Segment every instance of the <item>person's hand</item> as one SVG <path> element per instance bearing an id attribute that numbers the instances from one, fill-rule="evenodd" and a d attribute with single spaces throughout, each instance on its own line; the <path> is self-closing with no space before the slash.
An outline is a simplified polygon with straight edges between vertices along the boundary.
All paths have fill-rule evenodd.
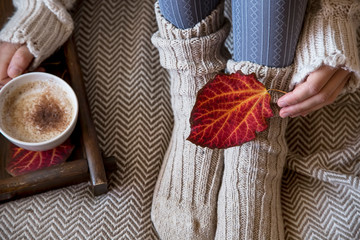
<path id="1" fill-rule="evenodd" d="M 34 57 L 33 56 L 25 45 L 13 44 L 5 42 L 0 42 L 0 88 L 13 78 L 27 71 L 28 68 Z"/>
<path id="2" fill-rule="evenodd" d="M 327 66 L 323 66 L 313 72 L 307 77 L 306 81 L 296 86 L 294 90 L 281 97 L 278 101 L 278 106 L 282 108 L 280 111 L 280 116 L 284 118 L 289 116 L 291 117 L 304 116 L 323 107 L 332 103 L 340 93 L 344 87 L 350 76 L 350 72 L 340 68 L 334 68 Z"/>

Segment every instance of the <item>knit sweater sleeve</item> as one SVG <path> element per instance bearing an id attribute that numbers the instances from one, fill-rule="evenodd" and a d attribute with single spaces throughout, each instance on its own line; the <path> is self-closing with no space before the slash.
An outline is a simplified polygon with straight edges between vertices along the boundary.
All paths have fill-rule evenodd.
<path id="1" fill-rule="evenodd" d="M 59 47 L 66 41 L 71 34 L 73 29 L 73 20 L 67 10 L 71 8 L 75 1 L 76 0 L 13 0 L 13 4 L 15 8 L 15 13 L 6 24 L 0 32 L 0 41 L 13 43 L 16 44 L 26 44 L 28 48 L 35 58 L 32 64 L 31 68 L 37 67 L 42 61 L 48 57 Z"/>
<path id="2" fill-rule="evenodd" d="M 341 67 L 352 72 L 352 76 L 345 87 L 345 92 L 353 92 L 360 88 L 360 61 L 359 57 L 360 37 L 360 0 L 310 0 L 301 35 L 298 43 L 294 61 L 295 68 L 295 72 L 291 85 L 294 86 L 304 81 L 307 75 L 316 70 L 323 65 L 327 65 L 333 67 Z"/>

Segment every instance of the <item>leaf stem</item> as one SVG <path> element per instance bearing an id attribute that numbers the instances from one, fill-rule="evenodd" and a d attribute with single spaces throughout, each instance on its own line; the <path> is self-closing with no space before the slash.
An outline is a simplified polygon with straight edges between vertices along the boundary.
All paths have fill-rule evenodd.
<path id="1" fill-rule="evenodd" d="M 275 91 L 285 94 L 287 94 L 287 92 L 281 90 L 275 89 L 269 89 L 266 91 L 270 92 L 268 91 Z"/>

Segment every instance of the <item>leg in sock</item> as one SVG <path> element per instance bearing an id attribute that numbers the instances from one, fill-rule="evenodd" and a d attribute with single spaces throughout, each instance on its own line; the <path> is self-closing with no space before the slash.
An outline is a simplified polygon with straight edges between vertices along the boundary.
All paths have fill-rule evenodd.
<path id="1" fill-rule="evenodd" d="M 267 130 L 257 134 L 256 139 L 241 146 L 228 149 L 224 152 L 225 163 L 223 179 L 219 195 L 218 206 L 218 221 L 216 239 L 284 239 L 284 233 L 280 199 L 281 179 L 287 151 L 285 136 L 287 120 L 279 117 L 276 102 L 280 95 L 275 92 L 271 92 L 274 115 L 268 122 L 269 126 Z M 268 89 L 272 88 L 287 91 L 293 72 L 292 62 L 306 7 L 306 1 L 297 0 L 285 1 L 265 1 L 233 0 L 233 6 L 234 61 L 230 60 L 227 65 L 228 71 L 232 73 L 240 70 L 246 74 L 255 73 L 258 78 Z"/>
<path id="2" fill-rule="evenodd" d="M 180 29 L 185 29 L 194 27 L 198 23 L 206 17 L 217 7 L 221 0 L 159 0 L 160 10 L 165 19 L 166 19 L 176 27 Z"/>
<path id="3" fill-rule="evenodd" d="M 279 96 L 272 92 L 272 100 L 271 105 L 274 111 L 274 116 L 268 122 L 269 128 L 265 131 L 257 134 L 257 138 L 238 147 L 226 149 L 224 153 L 225 162 L 223 179 L 219 195 L 218 206 L 218 222 L 216 235 L 216 239 L 283 239 L 283 226 L 281 212 L 280 196 L 281 178 L 287 152 L 287 148 L 284 135 L 287 124 L 287 119 L 281 119 L 276 110 L 276 100 Z M 292 66 L 284 68 L 271 68 L 247 62 L 239 62 L 229 61 L 227 69 L 231 72 L 235 72 L 239 70 L 246 74 L 255 73 L 260 81 L 264 83 L 269 89 L 272 88 L 286 90 L 291 78 L 293 70 Z M 274 79 L 281 84 L 273 84 Z"/>
<path id="4" fill-rule="evenodd" d="M 242 0 L 232 0 L 232 16 L 233 26 L 234 48 L 234 54 L 233 59 L 238 62 L 241 61 L 248 61 L 270 67 L 283 67 L 288 66 L 293 62 L 296 46 L 301 29 L 307 4 L 307 0 L 276 0 L 264 1 Z"/>
<path id="5" fill-rule="evenodd" d="M 217 200 L 223 168 L 223 151 L 206 149 L 197 146 L 186 140 L 190 132 L 189 117 L 199 89 L 219 72 L 225 68 L 228 57 L 223 47 L 231 25 L 223 19 L 223 6 L 221 5 L 200 23 L 193 28 L 182 30 L 176 28 L 162 16 L 158 4 L 156 4 L 156 13 L 159 27 L 159 31 L 153 35 L 152 42 L 158 49 L 162 66 L 168 70 L 170 76 L 172 105 L 174 116 L 174 127 L 170 143 L 163 162 L 154 193 L 151 217 L 155 227 L 161 239 L 193 239 L 197 240 L 206 239 L 214 239 L 216 224 L 216 212 Z"/>

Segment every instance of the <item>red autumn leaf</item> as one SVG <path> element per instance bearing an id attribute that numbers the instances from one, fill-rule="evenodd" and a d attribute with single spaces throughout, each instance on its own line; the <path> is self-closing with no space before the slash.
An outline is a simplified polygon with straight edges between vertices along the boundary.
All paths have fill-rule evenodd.
<path id="1" fill-rule="evenodd" d="M 229 75 L 218 75 L 212 80 L 207 83 L 198 93 L 195 105 L 192 111 L 190 119 L 191 128 L 191 132 L 188 140 L 203 147 L 216 148 L 226 148 L 240 145 L 255 138 L 255 133 L 263 131 L 268 127 L 266 119 L 272 117 L 273 113 L 270 104 L 270 95 L 264 85 L 256 79 L 255 74 L 245 75 L 239 72 Z"/>
<path id="2" fill-rule="evenodd" d="M 11 149 L 11 158 L 7 165 L 6 169 L 9 174 L 13 176 L 18 176 L 30 172 L 55 165 L 66 161 L 66 160 L 70 155 L 74 148 L 69 139 L 59 146 L 53 149 L 45 151 L 32 151 L 26 150 L 15 145 L 11 144 L 10 151 Z"/>

